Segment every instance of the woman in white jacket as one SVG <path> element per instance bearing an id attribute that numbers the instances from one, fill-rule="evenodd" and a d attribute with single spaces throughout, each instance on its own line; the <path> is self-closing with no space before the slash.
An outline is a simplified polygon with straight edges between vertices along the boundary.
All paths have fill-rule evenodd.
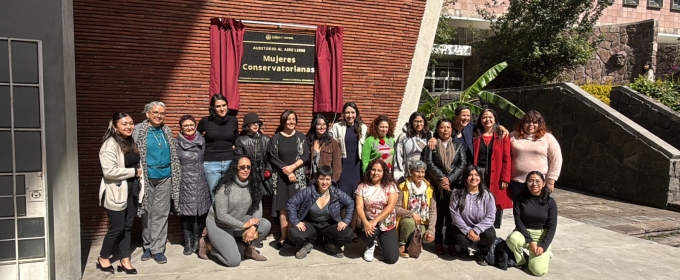
<path id="1" fill-rule="evenodd" d="M 104 239 L 98 260 L 96 264 L 97 268 L 105 272 L 114 273 L 114 269 L 109 259 L 111 255 L 111 250 L 115 242 L 119 241 L 120 263 L 117 271 L 135 275 L 138 271 L 132 267 L 130 260 L 131 253 L 130 251 L 131 229 L 136 211 L 136 205 L 144 196 L 144 187 L 141 179 L 142 171 L 139 167 L 140 156 L 136 145 L 131 136 L 134 129 L 134 124 L 132 119 L 127 113 L 119 112 L 113 115 L 103 139 L 103 143 L 99 153 L 100 162 L 103 174 L 99 191 L 99 197 L 100 205 L 107 209 L 110 226 Z"/>

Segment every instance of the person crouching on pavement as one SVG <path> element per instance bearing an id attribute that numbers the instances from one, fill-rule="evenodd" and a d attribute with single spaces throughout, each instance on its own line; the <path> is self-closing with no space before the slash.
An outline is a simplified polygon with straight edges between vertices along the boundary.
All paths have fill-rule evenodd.
<path id="1" fill-rule="evenodd" d="M 424 242 L 430 242 L 434 241 L 435 233 L 435 226 L 437 218 L 436 203 L 433 193 L 434 189 L 426 179 L 425 181 L 426 165 L 423 161 L 418 160 L 409 162 L 407 175 L 409 175 L 404 182 L 399 185 L 400 190 L 395 209 L 398 221 L 399 249 L 400 256 L 404 258 L 410 258 L 406 250 L 412 239 L 417 227 L 419 227 L 421 234 L 424 234 Z"/>

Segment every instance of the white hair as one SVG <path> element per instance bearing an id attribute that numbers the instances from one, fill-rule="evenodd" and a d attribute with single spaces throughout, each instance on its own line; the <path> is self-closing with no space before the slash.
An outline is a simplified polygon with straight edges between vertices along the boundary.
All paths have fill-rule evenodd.
<path id="1" fill-rule="evenodd" d="M 165 104 L 163 102 L 157 101 L 153 101 L 145 105 L 144 108 L 142 112 L 144 114 L 152 110 L 153 107 L 159 106 L 165 108 L 166 108 Z"/>

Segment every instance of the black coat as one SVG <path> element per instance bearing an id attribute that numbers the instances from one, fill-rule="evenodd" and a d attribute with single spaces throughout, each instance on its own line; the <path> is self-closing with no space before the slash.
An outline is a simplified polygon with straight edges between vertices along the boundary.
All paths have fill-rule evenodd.
<path id="1" fill-rule="evenodd" d="M 443 161 L 440 154 L 437 151 L 437 146 L 433 151 L 427 146 L 423 149 L 421 158 L 427 166 L 427 180 L 433 185 L 438 187 L 434 189 L 439 191 L 441 178 L 447 177 L 452 188 L 457 185 L 461 185 L 461 176 L 467 165 L 467 154 L 462 144 L 451 140 L 451 144 L 453 144 L 456 155 L 451 165 L 451 170 L 448 174 L 444 172 Z"/>
<path id="2" fill-rule="evenodd" d="M 264 175 L 264 170 L 272 171 L 269 159 L 268 149 L 270 142 L 270 137 L 260 133 L 255 134 L 249 133 L 247 135 L 239 136 L 236 141 L 235 146 L 235 156 L 247 155 L 254 163 L 252 163 L 256 174 Z"/>
<path id="3" fill-rule="evenodd" d="M 194 141 L 189 141 L 181 134 L 177 135 L 176 142 L 177 153 L 181 167 L 181 179 L 179 196 L 179 215 L 189 216 L 200 215 L 207 213 L 211 205 L 211 200 L 209 188 L 206 179 L 203 165 L 205 148 L 205 140 L 198 132 Z"/>
<path id="4" fill-rule="evenodd" d="M 507 270 L 508 267 L 515 267 L 516 263 L 514 253 L 510 250 L 505 241 L 501 238 L 496 238 L 496 239 L 485 256 L 484 257 L 486 262 L 491 265 L 495 266 L 503 270 Z"/>

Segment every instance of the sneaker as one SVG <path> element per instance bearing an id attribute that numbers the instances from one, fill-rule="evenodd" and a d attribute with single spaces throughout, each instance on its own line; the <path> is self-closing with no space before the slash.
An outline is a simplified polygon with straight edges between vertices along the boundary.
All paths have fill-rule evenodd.
<path id="1" fill-rule="evenodd" d="M 475 255 L 475 260 L 478 265 L 482 266 L 486 266 L 489 264 L 485 261 L 484 256 L 484 254 L 477 252 Z"/>
<path id="2" fill-rule="evenodd" d="M 295 257 L 298 259 L 302 259 L 306 257 L 312 250 L 313 249 L 313 245 L 310 243 L 306 243 L 296 252 Z"/>
<path id="3" fill-rule="evenodd" d="M 337 246 L 336 245 L 329 242 L 325 244 L 325 249 L 332 255 L 337 258 L 343 258 L 344 256 L 343 251 Z"/>
<path id="4" fill-rule="evenodd" d="M 375 244 L 371 244 L 371 246 L 366 248 L 366 251 L 364 252 L 363 259 L 368 262 L 374 261 L 373 260 L 374 258 Z"/>
<path id="5" fill-rule="evenodd" d="M 470 252 L 468 248 L 461 248 L 458 254 L 458 257 L 461 259 L 469 259 L 470 255 Z"/>
<path id="6" fill-rule="evenodd" d="M 154 254 L 153 257 L 158 264 L 163 264 L 167 263 L 167 260 L 166 256 L 162 253 L 156 253 L 158 254 Z"/>
<path id="7" fill-rule="evenodd" d="M 150 249 L 145 249 L 141 257 L 141 261 L 146 261 L 152 258 Z"/>

